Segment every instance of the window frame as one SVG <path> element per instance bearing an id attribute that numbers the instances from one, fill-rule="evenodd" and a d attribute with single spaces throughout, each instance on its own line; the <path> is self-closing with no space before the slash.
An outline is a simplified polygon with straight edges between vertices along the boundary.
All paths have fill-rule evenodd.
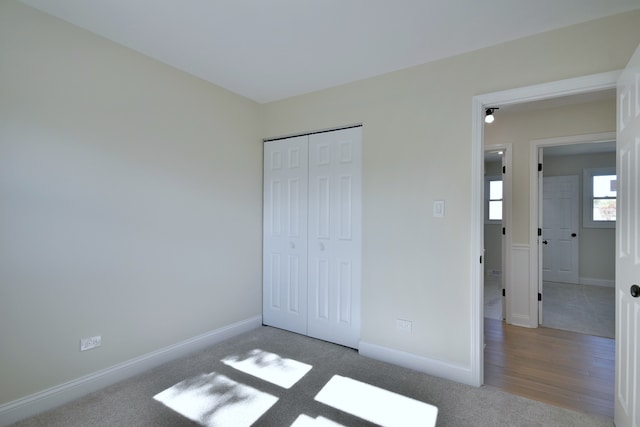
<path id="1" fill-rule="evenodd" d="M 615 228 L 616 224 L 616 221 L 593 221 L 593 200 L 595 199 L 593 195 L 593 176 L 613 175 L 617 178 L 616 167 L 601 167 L 599 168 L 587 168 L 583 169 L 583 212 L 582 219 L 584 228 Z M 616 195 L 616 210 L 618 197 Z"/>
<path id="2" fill-rule="evenodd" d="M 504 180 L 502 175 L 495 175 L 493 176 L 485 176 L 484 197 L 485 224 L 490 224 L 501 225 L 504 220 Z M 497 201 L 499 200 L 502 204 L 503 218 L 499 220 L 493 220 L 489 219 L 489 209 L 490 201 Z M 502 182 L 502 198 L 498 199 L 490 200 L 490 181 L 498 181 Z"/>

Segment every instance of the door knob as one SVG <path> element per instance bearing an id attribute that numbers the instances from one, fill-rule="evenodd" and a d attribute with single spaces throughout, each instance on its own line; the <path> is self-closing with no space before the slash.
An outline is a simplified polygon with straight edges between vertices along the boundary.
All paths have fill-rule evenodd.
<path id="1" fill-rule="evenodd" d="M 634 285 L 631 286 L 630 291 L 632 297 L 636 298 L 640 297 L 640 286 L 634 284 Z"/>
<path id="2" fill-rule="evenodd" d="M 319 246 L 320 250 L 323 251 L 325 250 L 325 245 L 321 242 L 320 241 Z"/>
<path id="3" fill-rule="evenodd" d="M 546 245 L 548 244 L 548 241 L 547 240 L 543 240 L 542 243 Z"/>
<path id="4" fill-rule="evenodd" d="M 574 238 L 578 235 L 576 233 L 572 233 L 571 236 L 571 237 L 575 237 Z"/>
<path id="5" fill-rule="evenodd" d="M 291 249 L 295 249 L 295 244 L 292 240 L 290 243 L 290 247 Z"/>

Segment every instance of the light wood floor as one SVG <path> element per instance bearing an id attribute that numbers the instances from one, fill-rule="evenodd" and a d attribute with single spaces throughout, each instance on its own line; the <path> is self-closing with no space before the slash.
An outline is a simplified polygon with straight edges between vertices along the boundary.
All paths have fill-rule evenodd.
<path id="1" fill-rule="evenodd" d="M 550 404 L 578 411 L 612 418 L 614 401 L 615 340 L 611 339 L 546 328 L 531 329 L 508 325 L 501 321 L 485 318 L 485 353 L 484 382 L 507 392 Z"/>

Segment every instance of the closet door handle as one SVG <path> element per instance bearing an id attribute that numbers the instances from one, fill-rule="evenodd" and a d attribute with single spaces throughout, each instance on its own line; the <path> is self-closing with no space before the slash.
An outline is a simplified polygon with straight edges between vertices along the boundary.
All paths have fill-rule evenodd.
<path id="1" fill-rule="evenodd" d="M 292 241 L 290 241 L 290 247 L 291 249 L 295 249 L 295 243 Z"/>
<path id="2" fill-rule="evenodd" d="M 325 249 L 325 245 L 321 242 L 319 242 L 319 247 L 320 251 L 324 251 Z"/>

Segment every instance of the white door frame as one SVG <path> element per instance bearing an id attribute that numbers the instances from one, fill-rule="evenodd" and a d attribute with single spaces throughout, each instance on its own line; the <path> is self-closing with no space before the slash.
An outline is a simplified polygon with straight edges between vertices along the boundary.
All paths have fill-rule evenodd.
<path id="1" fill-rule="evenodd" d="M 611 132 L 597 133 L 564 137 L 530 140 L 530 163 L 529 167 L 530 171 L 530 217 L 530 246 L 534 242 L 538 242 L 537 246 L 530 251 L 530 280 L 531 304 L 530 313 L 535 313 L 535 318 L 533 318 L 531 327 L 537 327 L 541 322 L 541 316 L 542 304 L 537 299 L 537 292 L 541 293 L 542 285 L 542 260 L 538 232 L 538 228 L 541 227 L 540 218 L 541 205 L 540 200 L 540 191 L 538 166 L 540 153 L 543 148 L 549 147 L 587 143 L 609 142 L 616 139 L 616 131 Z"/>
<path id="2" fill-rule="evenodd" d="M 484 150 L 484 120 L 485 108 L 492 106 L 516 104 L 608 89 L 615 89 L 620 70 L 563 80 L 474 96 L 472 100 L 471 186 L 471 248 L 470 255 L 471 293 L 470 297 L 471 303 L 470 374 L 469 383 L 479 387 L 484 383 L 484 359 L 483 355 L 484 341 L 483 302 L 483 269 L 482 260 L 483 252 L 484 199 L 483 195 L 484 181 L 483 172 Z"/>

